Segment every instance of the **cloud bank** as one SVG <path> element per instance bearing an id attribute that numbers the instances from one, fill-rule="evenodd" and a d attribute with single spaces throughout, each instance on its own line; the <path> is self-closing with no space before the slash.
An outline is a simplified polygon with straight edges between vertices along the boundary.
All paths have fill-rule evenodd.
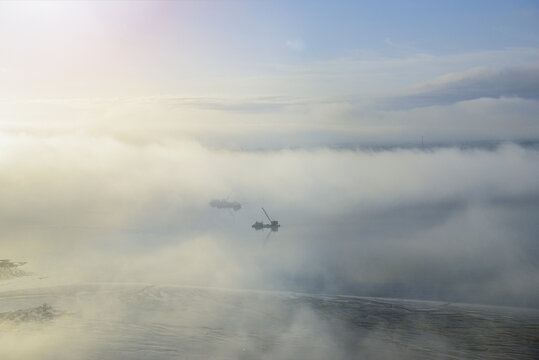
<path id="1" fill-rule="evenodd" d="M 330 149 L 265 151 L 232 151 L 205 147 L 192 140 L 150 144 L 125 143 L 109 136 L 67 135 L 46 136 L 2 134 L 1 181 L 2 254 L 15 261 L 28 261 L 27 271 L 47 275 L 50 282 L 108 281 L 149 282 L 207 286 L 286 290 L 512 304 L 534 306 L 539 304 L 537 289 L 537 226 L 539 155 L 536 149 L 507 144 L 493 150 L 446 148 L 436 150 L 340 151 Z M 266 239 L 267 234 L 253 230 L 249 225 L 262 218 L 261 205 L 284 226 Z M 233 215 L 208 206 L 209 199 L 229 197 L 242 203 L 242 210 Z"/>
<path id="2" fill-rule="evenodd" d="M 36 133 L 54 135 L 76 132 L 96 136 L 110 134 L 125 141 L 153 143 L 179 140 L 194 140 L 208 146 L 248 149 L 325 146 L 346 143 L 366 144 L 411 143 L 419 144 L 422 135 L 428 143 L 456 143 L 466 141 L 515 141 L 539 138 L 539 128 L 536 115 L 539 110 L 539 66 L 534 63 L 515 67 L 483 68 L 450 74 L 414 87 L 398 91 L 396 95 L 381 94 L 376 96 L 341 95 L 308 96 L 304 95 L 256 96 L 190 96 L 171 95 L 105 98 L 0 99 L 0 113 L 2 130 L 14 133 Z"/>

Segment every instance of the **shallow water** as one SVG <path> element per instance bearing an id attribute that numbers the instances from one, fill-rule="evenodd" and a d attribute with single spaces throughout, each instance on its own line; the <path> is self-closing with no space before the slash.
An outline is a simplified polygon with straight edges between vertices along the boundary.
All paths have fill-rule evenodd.
<path id="1" fill-rule="evenodd" d="M 316 359 L 382 358 L 497 359 L 535 359 L 539 354 L 539 312 L 535 310 L 446 303 L 274 292 L 265 292 L 161 286 L 142 284 L 89 284 L 4 291 L 0 293 L 0 355 L 4 358 L 73 359 L 281 359 L 311 358 Z"/>

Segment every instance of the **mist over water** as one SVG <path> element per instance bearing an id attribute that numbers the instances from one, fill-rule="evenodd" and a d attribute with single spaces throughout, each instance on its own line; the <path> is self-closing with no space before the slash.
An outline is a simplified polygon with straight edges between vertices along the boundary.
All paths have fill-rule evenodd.
<path id="1" fill-rule="evenodd" d="M 287 359 L 307 356 L 314 359 L 368 359 L 391 358 L 409 359 L 452 358 L 533 359 L 537 354 L 537 338 L 539 315 L 537 311 L 441 303 L 322 295 L 310 295 L 285 292 L 260 292 L 198 288 L 109 283 L 32 289 L 23 291 L 3 292 L 2 297 L 3 307 L 7 309 L 40 301 L 51 303 L 0 313 L 1 344 L 0 351 L 4 358 L 79 359 L 119 358 L 134 359 L 204 358 L 227 359 Z"/>
<path id="2" fill-rule="evenodd" d="M 537 272 L 539 249 L 537 245 L 539 197 L 539 152 L 534 148 L 508 143 L 493 149 L 471 148 L 396 149 L 378 151 L 338 150 L 328 148 L 269 151 L 237 151 L 205 147 L 194 141 L 135 145 L 109 137 L 4 135 L 2 157 L 2 255 L 14 261 L 26 261 L 25 269 L 56 282 L 101 281 L 154 282 L 201 286 L 281 290 L 514 305 L 535 307 L 539 305 Z M 278 232 L 256 231 L 249 225 L 265 219 L 261 206 L 283 225 Z M 209 200 L 226 198 L 242 203 L 238 212 L 209 206 Z"/>
<path id="3" fill-rule="evenodd" d="M 119 359 L 538 359 L 539 353 L 539 71 L 538 3 L 531 1 L 418 2 L 312 1 L 2 1 L 0 8 L 0 360 Z"/>
<path id="4" fill-rule="evenodd" d="M 313 358 L 415 358 L 439 356 L 466 358 L 486 356 L 504 358 L 513 351 L 517 358 L 533 358 L 538 318 L 535 310 L 516 310 L 443 304 L 470 303 L 538 308 L 539 150 L 510 142 L 493 148 L 473 147 L 392 148 L 375 150 L 318 148 L 252 151 L 203 146 L 196 140 L 132 144 L 112 136 L 3 134 L 0 179 L 2 185 L 0 249 L 5 260 L 0 264 L 0 325 L 6 330 L 2 336 L 2 356 L 8 358 L 149 358 L 287 358 L 308 355 Z M 256 231 L 250 226 L 256 221 L 266 221 L 261 207 L 282 224 L 279 231 Z M 241 202 L 241 210 L 221 209 L 210 206 L 212 198 Z M 390 299 L 440 300 L 436 303 L 408 303 Z M 492 348 L 502 335 L 506 346 Z M 340 298 L 336 295 L 356 295 L 370 298 Z M 454 325 L 467 330 L 453 332 Z"/>

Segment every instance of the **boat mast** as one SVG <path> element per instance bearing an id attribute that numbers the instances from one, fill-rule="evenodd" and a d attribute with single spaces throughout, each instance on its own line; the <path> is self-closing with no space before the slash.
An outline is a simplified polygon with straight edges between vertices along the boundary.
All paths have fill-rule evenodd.
<path id="1" fill-rule="evenodd" d="M 269 220 L 271 223 L 272 221 L 272 220 L 267 213 L 263 207 L 262 208 L 262 209 L 266 216 Z"/>

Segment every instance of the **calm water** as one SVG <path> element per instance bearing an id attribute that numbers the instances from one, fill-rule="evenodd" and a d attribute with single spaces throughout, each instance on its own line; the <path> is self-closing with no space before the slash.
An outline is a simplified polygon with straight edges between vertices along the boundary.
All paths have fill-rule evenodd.
<path id="1" fill-rule="evenodd" d="M 2 358 L 81 359 L 285 359 L 311 358 L 318 359 L 380 358 L 495 359 L 536 359 L 539 355 L 539 312 L 535 310 L 432 302 L 302 294 L 190 288 L 141 284 L 91 284 L 4 291 L 0 292 L 0 354 Z"/>

